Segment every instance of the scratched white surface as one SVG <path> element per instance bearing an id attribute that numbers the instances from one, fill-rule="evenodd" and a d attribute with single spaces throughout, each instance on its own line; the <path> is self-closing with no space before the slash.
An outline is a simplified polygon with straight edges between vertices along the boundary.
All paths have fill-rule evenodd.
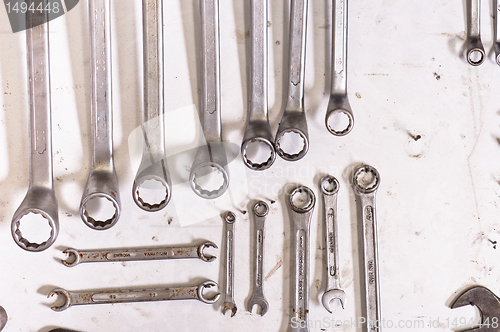
<path id="1" fill-rule="evenodd" d="M 356 122 L 352 133 L 342 138 L 330 136 L 324 125 L 328 86 L 327 42 L 329 25 L 327 1 L 310 0 L 307 48 L 306 89 L 305 100 L 310 136 L 310 151 L 302 161 L 291 163 L 278 159 L 271 169 L 260 173 L 244 170 L 247 192 L 239 199 L 229 200 L 216 210 L 230 209 L 236 213 L 236 317 L 222 316 L 220 302 L 212 307 L 196 301 L 82 306 L 58 313 L 48 308 L 54 302 L 45 295 L 54 287 L 77 290 L 187 285 L 209 278 L 222 283 L 222 261 L 143 262 L 87 264 L 67 269 L 59 261 L 66 246 L 82 249 L 177 245 L 195 243 L 204 238 L 221 245 L 222 223 L 218 216 L 209 216 L 199 200 L 178 196 L 205 220 L 195 224 L 178 216 L 175 203 L 158 213 L 145 213 L 132 203 L 131 188 L 140 157 L 129 135 L 140 125 L 142 66 L 141 4 L 139 0 L 113 0 L 113 77 L 115 162 L 120 182 L 122 217 L 112 229 L 100 233 L 90 229 L 79 218 L 78 209 L 89 166 L 89 60 L 86 0 L 81 3 L 66 15 L 50 23 L 53 143 L 55 188 L 59 202 L 60 234 L 54 246 L 42 253 L 28 253 L 17 247 L 10 234 L 11 217 L 25 195 L 28 183 L 28 117 L 25 42 L 25 33 L 11 34 L 5 10 L 0 9 L 0 73 L 1 77 L 0 150 L 0 303 L 10 315 L 5 331 L 49 331 L 57 326 L 83 331 L 287 331 L 290 318 L 290 225 L 282 191 L 294 182 L 313 187 L 318 199 L 311 226 L 310 319 L 315 321 L 310 331 L 333 330 L 330 320 L 355 321 L 362 315 L 358 229 L 355 201 L 349 179 L 354 166 L 364 161 L 378 168 L 382 178 L 377 201 L 378 213 L 381 301 L 383 320 L 394 323 L 393 331 L 454 331 L 453 321 L 478 319 L 473 308 L 450 310 L 449 305 L 459 291 L 479 283 L 500 295 L 499 248 L 495 245 L 500 239 L 498 208 L 500 201 L 500 69 L 492 59 L 492 4 L 483 1 L 481 29 L 488 58 L 481 67 L 469 67 L 462 55 L 465 33 L 465 1 L 414 1 L 392 0 L 350 1 L 349 10 L 348 91 Z M 197 0 L 165 0 L 165 92 L 167 113 L 198 106 L 197 39 Z M 224 140 L 240 145 L 247 109 L 245 2 L 220 0 L 222 112 Z M 324 281 L 323 259 L 322 206 L 318 190 L 319 178 L 328 172 L 340 180 L 339 219 L 341 279 L 349 300 L 344 311 L 337 305 L 332 316 L 319 303 Z M 266 227 L 265 252 L 265 292 L 271 308 L 264 317 L 244 311 L 250 293 L 251 251 L 249 213 L 242 214 L 255 199 L 274 200 Z M 275 132 L 282 113 L 284 62 L 287 47 L 284 24 L 285 1 L 272 0 L 270 14 L 270 51 L 269 96 L 271 125 Z M 334 331 L 363 331 L 350 325 Z M 183 147 L 167 141 L 169 152 Z M 179 123 L 166 124 L 173 131 Z"/>

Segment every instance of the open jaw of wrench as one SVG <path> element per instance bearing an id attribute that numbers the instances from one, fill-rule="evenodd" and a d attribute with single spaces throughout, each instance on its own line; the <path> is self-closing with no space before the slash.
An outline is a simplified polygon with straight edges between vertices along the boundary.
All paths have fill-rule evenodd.
<path id="1" fill-rule="evenodd" d="M 14 214 L 11 225 L 11 231 L 15 242 L 22 248 L 26 250 L 36 252 L 45 250 L 55 242 L 59 232 L 58 205 L 54 190 L 53 181 L 51 129 L 51 115 L 49 49 L 49 26 L 46 11 L 40 12 L 27 10 L 26 15 L 26 22 L 34 27 L 26 30 L 28 73 L 28 82 L 30 113 L 30 182 L 26 196 Z M 50 234 L 48 239 L 41 243 L 32 242 L 24 237 L 21 231 L 21 219 L 30 213 L 41 215 L 48 223 L 50 227 Z M 42 25 L 35 22 L 48 22 Z"/>
<path id="2" fill-rule="evenodd" d="M 307 18 L 308 0 L 291 0 L 290 19 L 289 46 L 289 56 L 287 90 L 287 94 L 284 113 L 279 125 L 275 141 L 275 148 L 279 156 L 288 161 L 296 161 L 302 159 L 308 151 L 309 145 L 308 131 L 304 106 L 304 84 L 305 70 L 306 36 Z"/>
<path id="3" fill-rule="evenodd" d="M 161 210 L 170 202 L 172 192 L 170 175 L 168 170 L 165 151 L 164 104 L 164 86 L 163 82 L 164 70 L 163 47 L 163 2 L 159 0 L 143 0 L 144 76 L 144 98 L 142 131 L 144 140 L 142 160 L 135 178 L 132 190 L 132 195 L 135 202 L 141 209 L 152 212 Z M 141 185 L 145 185 L 150 184 L 153 193 L 161 193 L 159 202 L 153 202 L 140 194 Z"/>
<path id="4" fill-rule="evenodd" d="M 247 303 L 247 310 L 252 313 L 252 308 L 256 305 L 260 306 L 261 310 L 261 316 L 265 315 L 268 310 L 269 305 L 264 295 L 263 286 L 264 278 L 263 274 L 264 256 L 264 249 L 265 223 L 269 210 L 268 206 L 264 201 L 259 201 L 254 205 L 253 210 L 255 225 L 255 238 L 254 261 L 254 280 L 252 294 Z"/>
<path id="5" fill-rule="evenodd" d="M 500 16 L 499 18 L 500 12 L 500 0 L 495 0 L 495 20 L 494 24 L 495 24 L 494 31 L 494 35 L 495 43 L 494 41 L 495 59 L 497 64 L 500 65 Z"/>
<path id="6" fill-rule="evenodd" d="M 225 225 L 225 235 L 226 233 L 225 251 L 226 261 L 225 259 L 226 269 L 224 279 L 225 292 L 224 295 L 224 302 L 222 308 L 223 315 L 227 310 L 231 310 L 231 318 L 235 315 L 237 311 L 237 307 L 234 300 L 234 246 L 235 248 L 234 239 L 234 224 L 236 220 L 235 214 L 229 211 L 224 215 Z"/>
<path id="7" fill-rule="evenodd" d="M 480 286 L 474 286 L 460 294 L 451 305 L 451 309 L 469 305 L 476 306 L 480 313 L 481 319 L 478 327 L 466 330 L 461 330 L 461 332 L 500 332 L 500 326 L 499 322 L 500 316 L 500 299 L 487 288 Z"/>
<path id="8" fill-rule="evenodd" d="M 135 302 L 163 301 L 172 300 L 190 300 L 195 299 L 207 304 L 213 304 L 219 299 L 220 295 L 218 293 L 211 297 L 206 297 L 204 290 L 218 286 L 215 282 L 209 280 L 195 286 L 163 288 L 137 289 L 135 290 L 116 290 L 89 292 L 70 292 L 60 288 L 52 290 L 48 295 L 48 299 L 56 295 L 64 298 L 64 304 L 60 306 L 54 306 L 50 308 L 55 311 L 63 311 L 67 309 L 71 306 L 79 305 L 98 304 L 130 303 Z"/>
<path id="9" fill-rule="evenodd" d="M 241 147 L 241 152 L 245 165 L 253 170 L 263 170 L 267 169 L 274 163 L 276 156 L 274 142 L 274 138 L 271 132 L 268 116 L 268 81 L 267 77 L 268 73 L 268 0 L 251 0 L 251 44 L 252 42 L 251 52 L 249 80 L 250 89 L 248 115 L 247 125 Z"/>
<path id="10" fill-rule="evenodd" d="M 327 279 L 326 290 L 322 297 L 322 301 L 323 305 L 328 312 L 332 313 L 331 305 L 331 301 L 338 298 L 343 309 L 345 308 L 346 296 L 345 292 L 341 289 L 340 280 L 339 252 L 338 233 L 337 210 L 337 196 L 340 186 L 338 180 L 334 177 L 329 175 L 322 178 L 320 186 L 324 202 L 325 212 L 326 247 L 327 255 Z"/>
<path id="11" fill-rule="evenodd" d="M 198 246 L 184 247 L 169 247 L 145 249 L 104 250 L 86 251 L 69 248 L 62 252 L 68 256 L 62 262 L 65 266 L 72 267 L 81 263 L 94 262 L 107 262 L 130 261 L 158 260 L 173 259 L 178 259 L 197 258 L 209 263 L 217 258 L 214 256 L 206 255 L 203 251 L 207 248 L 217 248 L 217 246 L 214 242 L 207 241 Z"/>
<path id="12" fill-rule="evenodd" d="M 89 6 L 91 66 L 92 70 L 91 81 L 91 168 L 80 206 L 80 216 L 86 225 L 97 230 L 109 229 L 118 221 L 121 211 L 117 177 L 113 161 L 112 100 L 111 61 L 110 7 L 110 0 L 89 0 Z M 87 205 L 92 201 L 96 203 L 111 201 L 115 213 L 109 219 L 92 217 Z"/>
<path id="13" fill-rule="evenodd" d="M 354 119 L 347 93 L 347 50 L 348 46 L 347 37 L 347 28 L 348 24 L 347 17 L 348 10 L 347 5 L 347 0 L 334 0 L 332 11 L 332 40 L 331 63 L 331 92 L 325 119 L 325 124 L 329 132 L 336 136 L 342 136 L 346 135 L 352 130 L 354 123 Z M 344 117 L 348 120 L 346 126 Z"/>
<path id="14" fill-rule="evenodd" d="M 190 183 L 193 190 L 198 196 L 207 199 L 212 199 L 222 196 L 229 186 L 229 174 L 227 170 L 227 158 L 222 139 L 220 95 L 219 23 L 219 0 L 200 0 L 201 29 L 202 57 L 201 100 L 200 118 L 206 143 L 198 148 L 190 173 Z"/>
<path id="15" fill-rule="evenodd" d="M 314 208 L 316 199 L 314 193 L 310 188 L 304 186 L 300 186 L 295 188 L 289 193 L 288 198 L 289 211 L 292 227 L 292 264 L 293 268 L 292 287 L 292 316 L 291 320 L 299 324 L 292 325 L 291 331 L 296 332 L 300 331 L 302 332 L 309 331 L 307 325 L 309 309 L 309 287 L 310 245 L 310 228 L 311 218 Z"/>
<path id="16" fill-rule="evenodd" d="M 367 331 L 373 332 L 380 331 L 381 314 L 380 301 L 378 257 L 378 248 L 377 225 L 375 199 L 376 193 L 380 183 L 380 176 L 378 172 L 374 167 L 367 165 L 362 165 L 357 168 L 353 174 L 353 183 L 356 195 L 358 195 L 361 214 L 362 242 L 363 263 L 364 273 L 365 307 L 366 313 Z"/>
<path id="17" fill-rule="evenodd" d="M 485 51 L 481 40 L 480 31 L 481 0 L 468 0 L 468 4 L 469 6 L 467 15 L 468 19 L 466 48 L 466 59 L 470 65 L 477 66 L 483 63 L 485 59 Z"/>

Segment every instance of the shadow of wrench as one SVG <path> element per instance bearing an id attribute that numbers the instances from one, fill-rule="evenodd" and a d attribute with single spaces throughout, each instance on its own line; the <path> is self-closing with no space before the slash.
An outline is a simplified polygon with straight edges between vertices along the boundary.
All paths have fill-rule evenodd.
<path id="1" fill-rule="evenodd" d="M 28 79 L 30 114 L 30 182 L 26 196 L 14 214 L 11 225 L 11 232 L 15 242 L 24 250 L 35 252 L 43 251 L 51 246 L 55 241 L 59 233 L 58 205 L 54 190 L 53 181 L 51 116 L 50 81 L 49 32 L 49 23 L 37 24 L 38 21 L 47 21 L 47 11 L 28 11 L 26 13 L 26 22 L 35 26 L 26 30 L 28 70 Z M 38 214 L 46 219 L 51 229 L 49 238 L 41 243 L 32 242 L 25 238 L 20 229 L 21 219 L 30 213 Z"/>
<path id="2" fill-rule="evenodd" d="M 475 286 L 461 293 L 451 305 L 451 309 L 469 305 L 476 306 L 480 312 L 481 319 L 479 327 L 461 331 L 464 332 L 500 332 L 500 299 L 487 288 L 480 286 Z"/>

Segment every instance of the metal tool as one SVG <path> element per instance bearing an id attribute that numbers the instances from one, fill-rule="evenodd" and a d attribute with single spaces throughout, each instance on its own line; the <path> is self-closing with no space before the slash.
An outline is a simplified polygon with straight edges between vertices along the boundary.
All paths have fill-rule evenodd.
<path id="1" fill-rule="evenodd" d="M 494 13 L 495 20 L 494 25 L 495 23 L 494 34 L 495 41 L 494 43 L 495 55 L 495 59 L 497 64 L 500 65 L 500 16 L 499 18 L 500 12 L 500 0 L 495 0 L 495 15 Z"/>
<path id="2" fill-rule="evenodd" d="M 287 83 L 287 98 L 285 104 L 285 110 L 277 131 L 275 142 L 276 151 L 281 158 L 290 161 L 296 161 L 302 159 L 307 153 L 309 146 L 308 130 L 304 106 L 304 88 L 305 66 L 306 42 L 307 18 L 308 0 L 291 0 L 290 19 L 289 46 L 288 82 Z M 292 150 L 287 147 L 288 152 L 284 150 L 283 146 L 285 143 L 283 140 L 285 136 L 293 137 L 294 135 L 299 136 L 302 141 L 302 146 L 298 145 L 296 151 Z M 290 139 L 290 143 L 294 144 L 296 140 Z"/>
<path id="3" fill-rule="evenodd" d="M 221 196 L 227 189 L 229 185 L 229 174 L 227 170 L 227 157 L 222 141 L 222 135 L 220 99 L 219 32 L 219 0 L 200 0 L 201 28 L 202 57 L 201 98 L 201 105 L 200 118 L 206 143 L 198 148 L 190 173 L 190 183 L 194 192 L 201 197 L 207 199 L 213 199 Z"/>
<path id="4" fill-rule="evenodd" d="M 467 39 L 466 44 L 467 42 L 466 59 L 470 65 L 477 66 L 483 63 L 485 59 L 485 51 L 483 45 L 481 41 L 480 30 L 480 24 L 481 0 L 469 0 L 468 16 Z"/>
<path id="5" fill-rule="evenodd" d="M 78 331 L 66 329 L 60 328 L 56 328 L 58 329 L 54 329 L 48 332 L 76 332 Z"/>
<path id="6" fill-rule="evenodd" d="M 24 199 L 14 214 L 11 225 L 11 232 L 15 242 L 24 250 L 35 252 L 43 251 L 51 246 L 55 241 L 59 232 L 58 205 L 54 190 L 53 179 L 52 152 L 51 109 L 50 86 L 49 28 L 47 11 L 28 11 L 26 13 L 27 26 L 34 26 L 26 31 L 27 53 L 28 85 L 30 110 L 30 140 L 31 144 L 30 159 L 30 179 L 28 191 Z M 20 229 L 21 219 L 31 213 L 41 215 L 48 223 L 51 229 L 49 238 L 41 243 L 32 242 L 24 237 Z"/>
<path id="7" fill-rule="evenodd" d="M 359 199 L 360 208 L 362 216 L 361 224 L 362 228 L 362 243 L 364 270 L 365 304 L 367 326 L 367 330 L 371 332 L 377 332 L 381 331 L 380 327 L 381 317 L 379 281 L 378 256 L 378 251 L 377 246 L 378 242 L 377 231 L 377 225 L 375 199 L 376 193 L 380 183 L 380 176 L 378 172 L 374 167 L 367 165 L 361 165 L 355 171 L 353 175 L 353 181 L 355 192 Z"/>
<path id="8" fill-rule="evenodd" d="M 113 161 L 112 100 L 111 49 L 110 16 L 110 0 L 89 0 L 90 42 L 91 57 L 90 58 L 92 71 L 91 80 L 91 167 L 86 186 L 84 190 L 80 206 L 80 216 L 86 225 L 97 230 L 109 229 L 118 221 L 121 211 L 117 177 Z M 99 198 L 104 198 L 113 204 L 114 212 L 113 216 L 106 220 L 98 220 L 90 215 L 87 209 L 87 205 L 90 201 Z"/>
<path id="9" fill-rule="evenodd" d="M 292 324 L 291 332 L 304 332 L 309 331 L 307 324 L 309 309 L 309 282 L 308 282 L 310 266 L 310 228 L 311 218 L 314 208 L 316 199 L 314 193 L 310 188 L 304 186 L 300 186 L 293 189 L 288 196 L 288 201 L 290 217 L 292 225 L 292 264 L 293 268 L 292 287 L 292 321 L 299 323 L 295 328 Z"/>
<path id="10" fill-rule="evenodd" d="M 251 10 L 251 34 L 250 39 L 252 43 L 251 52 L 249 80 L 250 89 L 248 115 L 247 125 L 241 147 L 241 152 L 245 165 L 253 170 L 263 170 L 267 169 L 274 163 L 276 156 L 274 142 L 274 138 L 271 132 L 268 115 L 268 81 L 267 77 L 268 73 L 268 0 L 251 0 L 250 6 Z M 254 156 L 250 155 L 253 147 L 257 147 L 261 150 L 269 151 L 268 158 L 262 162 L 256 161 Z"/>
<path id="11" fill-rule="evenodd" d="M 354 123 L 354 119 L 351 107 L 348 99 L 347 90 L 347 50 L 348 46 L 347 37 L 347 29 L 348 23 L 347 16 L 348 12 L 347 3 L 348 0 L 334 0 L 334 4 L 332 10 L 332 36 L 331 67 L 331 92 L 325 119 L 325 124 L 330 133 L 336 136 L 345 136 L 352 130 Z M 346 116 L 348 120 L 347 126 L 340 130 L 334 128 L 339 125 L 336 120 L 335 116 L 340 114 Z"/>
<path id="12" fill-rule="evenodd" d="M 478 327 L 466 330 L 460 330 L 463 332 L 500 332 L 500 299 L 487 288 L 480 286 L 475 286 L 461 293 L 451 305 L 451 309 L 469 305 L 476 306 L 480 313 L 481 320 Z"/>
<path id="13" fill-rule="evenodd" d="M 255 238 L 254 261 L 254 281 L 252 294 L 247 303 L 247 310 L 251 312 L 254 305 L 260 306 L 261 310 L 261 316 L 265 315 L 268 310 L 269 305 L 264 295 L 263 287 L 264 277 L 263 273 L 264 257 L 264 251 L 265 223 L 269 210 L 268 206 L 264 201 L 259 201 L 254 205 L 253 210 L 255 225 Z"/>
<path id="14" fill-rule="evenodd" d="M 237 311 L 237 307 L 234 300 L 234 233 L 234 224 L 236 220 L 234 213 L 227 211 L 224 218 L 225 222 L 225 226 L 226 240 L 225 244 L 226 266 L 226 273 L 224 277 L 225 292 L 224 295 L 224 301 L 222 309 L 223 314 L 225 314 L 227 310 L 231 310 L 231 318 L 235 315 Z"/>
<path id="15" fill-rule="evenodd" d="M 5 310 L 1 305 L 0 307 L 0 331 L 3 330 L 3 329 L 7 323 L 8 319 L 8 318 L 7 314 Z"/>
<path id="16" fill-rule="evenodd" d="M 48 295 L 49 298 L 55 295 L 64 297 L 64 304 L 60 306 L 54 306 L 50 308 L 55 311 L 63 311 L 67 309 L 71 306 L 79 305 L 98 304 L 130 303 L 135 302 L 163 301 L 172 300 L 189 300 L 196 299 L 207 304 L 214 304 L 219 298 L 221 294 L 217 294 L 210 298 L 205 297 L 203 290 L 218 286 L 215 282 L 209 280 L 195 286 L 161 288 L 157 288 L 130 290 L 118 290 L 87 292 L 70 292 L 60 288 L 52 290 Z"/>
<path id="17" fill-rule="evenodd" d="M 164 105 L 164 89 L 163 78 L 164 70 L 163 47 L 163 0 L 143 0 L 143 34 L 144 44 L 143 49 L 144 57 L 144 100 L 142 128 L 144 139 L 142 160 L 135 178 L 132 190 L 132 195 L 135 202 L 141 209 L 151 212 L 158 211 L 164 208 L 170 201 L 172 192 L 171 181 L 167 165 L 165 150 Z M 153 180 L 161 186 L 163 198 L 160 202 L 147 202 L 144 197 L 140 197 L 140 187 L 147 181 Z"/>
<path id="18" fill-rule="evenodd" d="M 339 182 L 335 177 L 327 175 L 321 179 L 321 189 L 324 202 L 325 212 L 326 247 L 327 257 L 327 283 L 325 292 L 322 297 L 322 302 L 326 310 L 332 314 L 332 310 L 330 304 L 332 300 L 339 299 L 341 305 L 343 309 L 345 308 L 346 294 L 341 288 L 340 281 L 339 246 L 338 239 L 337 205 L 337 196 L 340 186 Z"/>

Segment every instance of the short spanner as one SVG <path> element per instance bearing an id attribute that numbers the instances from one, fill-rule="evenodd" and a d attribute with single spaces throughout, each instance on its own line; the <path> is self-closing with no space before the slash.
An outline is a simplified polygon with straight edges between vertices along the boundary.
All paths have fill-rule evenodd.
<path id="1" fill-rule="evenodd" d="M 337 212 L 337 196 L 340 186 L 339 182 L 335 177 L 327 175 L 321 179 L 321 189 L 324 202 L 325 212 L 326 248 L 327 256 L 327 283 L 325 292 L 322 297 L 322 302 L 326 310 L 332 314 L 332 310 L 330 304 L 332 300 L 339 299 L 342 308 L 345 308 L 346 296 L 345 292 L 341 289 L 340 280 L 339 253 L 338 233 Z"/>
<path id="2" fill-rule="evenodd" d="M 225 249 L 226 261 L 225 259 L 226 268 L 224 280 L 225 291 L 224 296 L 224 301 L 222 309 L 223 315 L 227 310 L 231 310 L 231 318 L 235 315 L 237 311 L 237 307 L 234 300 L 234 249 L 235 245 L 234 240 L 234 225 L 236 218 L 233 212 L 227 211 L 224 217 L 225 223 L 225 232 L 226 236 Z"/>
<path id="3" fill-rule="evenodd" d="M 55 311 L 63 311 L 74 305 L 105 304 L 142 302 L 155 301 L 180 300 L 187 300 L 196 299 L 207 304 L 214 304 L 219 298 L 221 294 L 217 294 L 210 298 L 205 297 L 204 290 L 218 285 L 214 282 L 209 280 L 195 286 L 174 287 L 164 288 L 136 289 L 134 290 L 116 290 L 89 292 L 70 292 L 60 288 L 52 290 L 48 295 L 48 298 L 58 295 L 64 297 L 64 304 L 60 306 L 54 306 L 50 308 Z"/>
<path id="4" fill-rule="evenodd" d="M 466 330 L 461 330 L 461 332 L 500 332 L 500 299 L 487 288 L 480 286 L 475 286 L 461 293 L 451 305 L 451 309 L 469 305 L 476 306 L 480 312 L 481 320 L 478 327 Z"/>
<path id="5" fill-rule="evenodd" d="M 481 0 L 468 0 L 470 6 L 468 9 L 468 14 L 467 41 L 466 59 L 470 65 L 477 66 L 483 63 L 485 59 L 485 51 L 481 40 L 480 31 Z"/>
<path id="6" fill-rule="evenodd" d="M 91 66 L 91 160 L 91 167 L 88 179 L 83 194 L 80 206 L 80 216 L 86 225 L 97 230 L 109 229 L 118 221 L 121 211 L 117 177 L 113 160 L 112 100 L 111 49 L 110 16 L 110 0 L 89 0 L 89 6 Z M 113 204 L 114 215 L 105 220 L 98 220 L 90 215 L 87 209 L 87 205 L 92 199 L 104 198 Z"/>
<path id="7" fill-rule="evenodd" d="M 252 294 L 247 303 L 247 310 L 251 312 L 254 305 L 260 306 L 261 310 L 261 316 L 265 315 L 268 310 L 269 305 L 264 295 L 263 286 L 264 278 L 263 274 L 264 256 L 265 221 L 269 211 L 268 205 L 264 201 L 259 201 L 254 205 L 253 210 L 255 225 L 255 238 L 254 261 L 254 281 Z"/>
<path id="8" fill-rule="evenodd" d="M 68 256 L 66 260 L 62 260 L 62 262 L 65 266 L 72 267 L 81 263 L 94 262 L 110 262 L 156 260 L 175 259 L 197 258 L 209 263 L 217 258 L 214 256 L 205 255 L 204 250 L 207 248 L 217 248 L 215 243 L 208 241 L 198 246 L 184 247 L 168 247 L 148 249 L 133 249 L 85 251 L 69 248 L 62 252 Z"/>
<path id="9" fill-rule="evenodd" d="M 494 37 L 495 41 L 494 43 L 495 55 L 495 59 L 497 64 L 500 65 L 500 13 L 500 0 L 495 0 L 495 15 L 494 13 L 495 20 Z"/>
<path id="10" fill-rule="evenodd" d="M 305 332 L 310 330 L 307 325 L 309 309 L 309 281 L 308 283 L 310 260 L 310 223 L 316 200 L 313 191 L 309 188 L 304 186 L 300 186 L 293 189 L 288 195 L 288 203 L 291 222 L 292 251 L 291 255 L 292 259 L 293 274 L 292 279 L 292 316 L 291 321 L 293 322 L 291 332 Z"/>
<path id="11" fill-rule="evenodd" d="M 353 175 L 353 180 L 354 190 L 359 199 L 360 208 L 362 216 L 361 224 L 362 230 L 362 243 L 364 270 L 364 286 L 365 290 L 366 330 L 370 332 L 381 332 L 381 317 L 378 262 L 378 248 L 377 225 L 375 199 L 376 192 L 380 183 L 380 176 L 378 172 L 374 167 L 367 165 L 361 165 L 355 171 Z"/>
<path id="12" fill-rule="evenodd" d="M 28 82 L 30 113 L 30 140 L 31 144 L 30 159 L 30 182 L 26 196 L 14 214 L 11 225 L 11 232 L 14 240 L 22 249 L 35 252 L 43 251 L 51 246 L 55 241 L 59 233 L 58 205 L 54 190 L 53 181 L 51 114 L 50 79 L 49 34 L 48 11 L 26 10 L 26 16 L 27 26 L 34 26 L 26 30 Z M 20 229 L 21 219 L 31 213 L 41 215 L 48 223 L 51 229 L 49 238 L 41 243 L 32 242 L 24 237 Z"/>

